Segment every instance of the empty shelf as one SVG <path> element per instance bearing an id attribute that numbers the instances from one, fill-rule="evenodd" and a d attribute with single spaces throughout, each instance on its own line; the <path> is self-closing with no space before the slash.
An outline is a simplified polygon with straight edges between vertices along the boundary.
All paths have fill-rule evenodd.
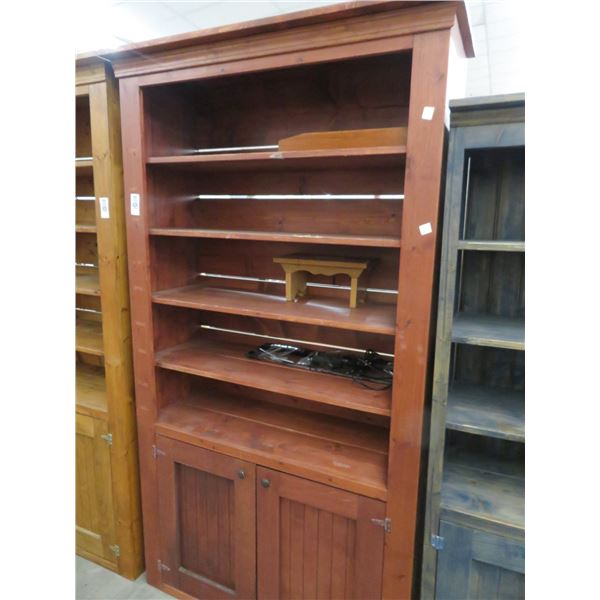
<path id="1" fill-rule="evenodd" d="M 178 237 L 245 240 L 306 243 L 317 244 L 381 247 L 390 247 L 399 248 L 401 244 L 399 237 L 387 236 L 378 236 L 343 234 L 320 234 L 298 233 L 266 231 L 239 230 L 200 229 L 194 228 L 150 228 L 149 235 L 168 237 Z"/>
<path id="2" fill-rule="evenodd" d="M 465 453 L 459 456 L 449 456 L 444 467 L 442 490 L 442 509 L 462 514 L 472 518 L 492 522 L 509 527 L 520 529 L 524 529 L 524 473 L 519 465 L 486 459 Z"/>
<path id="3" fill-rule="evenodd" d="M 76 224 L 75 229 L 77 233 L 95 233 L 97 232 L 97 228 L 95 224 L 90 224 L 78 223 L 80 224 Z"/>
<path id="4" fill-rule="evenodd" d="M 481 435 L 521 442 L 525 442 L 525 429 L 524 396 L 523 392 L 499 390 L 483 386 L 455 384 L 450 389 L 448 398 L 447 421 L 447 427 L 451 429 Z"/>
<path id="5" fill-rule="evenodd" d="M 484 240 L 458 240 L 458 249 L 465 250 L 485 251 L 508 252 L 525 252 L 525 242 L 521 241 Z"/>
<path id="6" fill-rule="evenodd" d="M 525 334 L 524 319 L 475 314 L 457 313 L 454 318 L 452 333 L 452 341 L 467 344 L 521 350 L 525 350 Z"/>
<path id="7" fill-rule="evenodd" d="M 100 322 L 88 320 L 78 319 L 76 322 L 76 351 L 98 356 L 104 356 L 103 347 L 102 326 Z"/>
<path id="8" fill-rule="evenodd" d="M 98 273 L 78 273 L 76 276 L 76 293 L 87 295 L 100 296 L 101 293 Z"/>
<path id="9" fill-rule="evenodd" d="M 371 497 L 386 500 L 387 443 L 387 430 L 268 403 L 247 401 L 244 397 L 199 392 L 191 398 L 169 405 L 161 410 L 156 426 L 157 433 L 262 465 L 284 471 Z"/>
<path id="10" fill-rule="evenodd" d="M 92 416 L 100 416 L 105 417 L 107 412 L 106 382 L 103 368 L 80 363 L 76 365 L 76 403 L 78 412 Z"/>

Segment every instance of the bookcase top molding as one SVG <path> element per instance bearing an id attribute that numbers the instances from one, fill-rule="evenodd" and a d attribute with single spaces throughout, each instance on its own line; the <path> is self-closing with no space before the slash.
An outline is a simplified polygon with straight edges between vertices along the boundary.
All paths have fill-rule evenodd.
<path id="1" fill-rule="evenodd" d="M 78 65 L 92 64 L 99 59 L 111 62 L 118 78 L 140 76 L 169 71 L 251 59 L 261 59 L 261 68 L 270 68 L 268 56 L 289 53 L 293 64 L 302 64 L 305 58 L 298 56 L 293 63 L 293 52 L 339 47 L 360 42 L 374 46 L 366 49 L 369 54 L 412 49 L 413 34 L 452 28 L 457 23 L 465 57 L 474 57 L 473 43 L 464 1 L 450 2 L 416 2 L 384 0 L 349 2 L 166 37 L 127 45 L 117 50 L 98 51 L 77 55 Z M 335 57 L 324 56 L 323 60 L 334 60 Z"/>

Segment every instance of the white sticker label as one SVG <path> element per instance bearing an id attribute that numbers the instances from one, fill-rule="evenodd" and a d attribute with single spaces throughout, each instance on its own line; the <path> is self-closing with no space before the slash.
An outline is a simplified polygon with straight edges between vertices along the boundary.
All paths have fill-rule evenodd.
<path id="1" fill-rule="evenodd" d="M 423 109 L 422 115 L 422 119 L 425 120 L 432 120 L 434 114 L 435 108 L 432 106 L 425 106 Z"/>
<path id="2" fill-rule="evenodd" d="M 427 223 L 420 225 L 419 228 L 420 233 L 422 236 L 427 235 L 432 233 L 432 227 L 430 222 L 427 222 Z"/>
<path id="3" fill-rule="evenodd" d="M 100 197 L 99 199 L 100 215 L 102 219 L 108 219 L 109 217 L 109 198 L 107 197 Z"/>
<path id="4" fill-rule="evenodd" d="M 140 193 L 130 193 L 130 211 L 131 215 L 136 216 L 140 216 Z"/>

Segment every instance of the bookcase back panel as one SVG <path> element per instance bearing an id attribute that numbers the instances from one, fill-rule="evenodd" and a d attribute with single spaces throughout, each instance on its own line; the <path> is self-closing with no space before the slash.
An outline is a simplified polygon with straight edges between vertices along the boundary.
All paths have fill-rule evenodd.
<path id="1" fill-rule="evenodd" d="M 78 311 L 81 313 L 86 312 L 89 319 L 90 318 L 94 318 L 101 322 L 101 314 L 96 314 L 101 312 L 101 301 L 99 296 L 93 296 L 85 294 L 76 294 L 76 305 L 78 308 L 87 309 L 83 311 Z M 96 312 L 89 312 L 94 311 Z"/>
<path id="2" fill-rule="evenodd" d="M 93 176 L 81 174 L 76 176 L 76 196 L 94 196 L 94 191 Z M 92 201 L 92 207 L 94 204 Z"/>
<path id="3" fill-rule="evenodd" d="M 152 227 L 196 227 L 206 229 L 226 229 L 323 234 L 387 235 L 399 237 L 401 228 L 402 200 L 333 200 L 238 199 L 234 200 L 194 198 L 199 195 L 222 194 L 250 195 L 275 194 L 403 194 L 403 168 L 379 169 L 341 169 L 333 170 L 307 169 L 295 171 L 264 171 L 237 173 L 188 173 L 166 169 L 153 169 L 149 196 L 151 204 L 150 218 Z"/>
<path id="4" fill-rule="evenodd" d="M 464 251 L 459 258 L 459 266 L 461 274 L 460 285 L 457 289 L 458 295 L 458 311 L 466 313 L 475 313 L 511 317 L 520 317 L 524 316 L 525 272 L 525 260 L 524 253 Z"/>
<path id="5" fill-rule="evenodd" d="M 76 238 L 76 263 L 83 263 L 98 266 L 98 252 L 96 235 L 92 233 L 77 233 Z"/>
<path id="6" fill-rule="evenodd" d="M 151 242 L 151 252 L 154 266 L 152 286 L 154 291 L 187 285 L 193 283 L 256 291 L 284 296 L 285 292 L 283 283 L 210 277 L 216 275 L 231 277 L 244 277 L 260 279 L 273 279 L 281 282 L 285 279 L 282 267 L 273 261 L 274 257 L 297 253 L 313 256 L 329 256 L 347 258 L 367 258 L 374 261 L 361 280 L 361 285 L 370 289 L 397 290 L 399 254 L 397 249 L 253 241 L 212 239 L 197 239 L 154 237 Z M 348 299 L 348 289 L 308 287 L 309 297 Z M 311 275 L 308 281 L 333 286 L 349 286 L 349 277 L 344 275 L 325 276 L 321 275 Z M 395 303 L 397 295 L 393 293 L 367 292 L 366 301 L 389 304 Z"/>
<path id="7" fill-rule="evenodd" d="M 406 126 L 410 86 L 410 52 L 364 58 L 246 74 L 168 86 L 157 86 L 145 91 L 144 101 L 146 114 L 147 147 L 150 155 L 187 154 L 198 148 L 229 147 L 278 144 L 279 139 L 306 132 Z"/>
<path id="8" fill-rule="evenodd" d="M 511 350 L 488 347 L 454 344 L 452 361 L 453 369 L 452 381 L 459 384 L 463 383 L 519 391 L 523 391 L 525 384 L 525 353 L 517 350 Z"/>
<path id="9" fill-rule="evenodd" d="M 446 434 L 446 455 L 453 462 L 469 462 L 471 468 L 484 471 L 488 470 L 511 477 L 523 477 L 525 456 L 525 447 L 523 443 L 490 437 L 473 435 L 464 432 L 449 430 Z"/>
<path id="10" fill-rule="evenodd" d="M 95 225 L 96 221 L 95 208 L 95 202 L 91 201 L 78 201 L 75 203 L 76 209 L 76 223 L 79 224 L 91 225 Z"/>
<path id="11" fill-rule="evenodd" d="M 467 158 L 468 180 L 463 213 L 463 239 L 484 240 L 516 240 L 520 241 L 525 239 L 525 152 L 523 147 L 489 149 L 469 152 Z"/>
<path id="12" fill-rule="evenodd" d="M 178 307 L 154 305 L 154 315 L 155 348 L 157 351 L 187 342 L 198 337 L 221 340 L 227 343 L 246 345 L 253 348 L 265 343 L 286 340 L 295 340 L 291 343 L 319 350 L 329 349 L 318 344 L 323 344 L 362 351 L 369 349 L 388 354 L 393 354 L 393 336 L 305 324 L 236 315 Z M 200 326 L 209 327 L 227 331 L 214 331 Z M 246 350 L 239 350 L 243 355 Z"/>
<path id="13" fill-rule="evenodd" d="M 86 96 L 80 96 L 76 98 L 76 157 L 92 157 L 92 152 L 90 114 L 90 109 L 89 98 Z"/>

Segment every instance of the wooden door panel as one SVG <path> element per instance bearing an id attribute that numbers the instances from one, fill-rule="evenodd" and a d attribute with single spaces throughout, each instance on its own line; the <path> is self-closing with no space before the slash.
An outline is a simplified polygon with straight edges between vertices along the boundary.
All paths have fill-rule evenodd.
<path id="1" fill-rule="evenodd" d="M 259 467 L 257 471 L 258 595 L 261 600 L 310 599 L 351 599 L 363 600 L 380 597 L 382 572 L 384 533 L 383 528 L 373 523 L 371 519 L 383 519 L 385 515 L 385 503 L 296 477 Z"/>
<path id="2" fill-rule="evenodd" d="M 94 555 L 116 565 L 116 560 L 109 548 L 114 542 L 114 519 L 111 477 L 110 446 L 100 437 L 108 433 L 108 425 L 104 420 L 76 413 L 76 548 L 79 553 L 86 555 Z"/>
<path id="3" fill-rule="evenodd" d="M 436 586 L 436 600 L 478 600 L 484 598 L 488 600 L 515 600 L 524 598 L 524 542 L 465 527 L 460 526 L 441 520 L 440 534 L 445 540 L 444 548 L 439 551 Z"/>
<path id="4" fill-rule="evenodd" d="M 161 524 L 161 575 L 163 583 L 198 598 L 254 598 L 256 582 L 255 503 L 255 465 L 157 435 L 157 446 L 164 455 L 160 455 L 158 462 L 160 520 Z"/>

